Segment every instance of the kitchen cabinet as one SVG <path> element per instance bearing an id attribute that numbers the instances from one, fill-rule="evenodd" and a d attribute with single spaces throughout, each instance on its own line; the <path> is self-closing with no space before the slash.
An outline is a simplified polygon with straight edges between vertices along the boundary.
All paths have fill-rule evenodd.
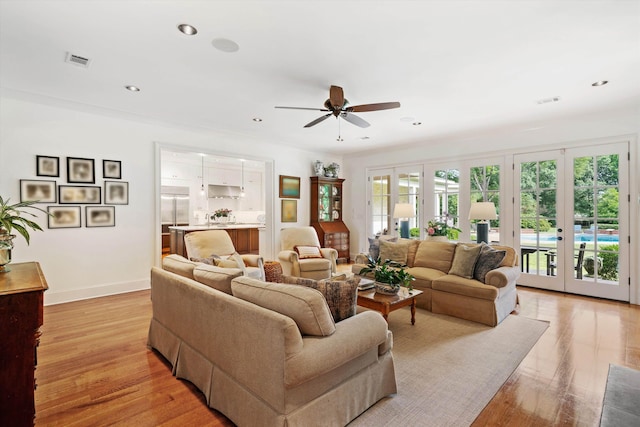
<path id="1" fill-rule="evenodd" d="M 311 182 L 310 212 L 311 224 L 317 232 L 322 247 L 337 249 L 340 262 L 350 262 L 350 234 L 349 230 L 342 220 L 343 212 L 343 185 L 344 179 L 321 177 L 315 176 L 310 178 Z"/>
<path id="2" fill-rule="evenodd" d="M 212 167 L 207 168 L 207 173 L 206 180 L 208 184 L 218 185 L 241 186 L 242 180 L 241 171 L 238 169 L 232 169 Z"/>
<path id="3" fill-rule="evenodd" d="M 220 229 L 226 231 L 229 235 L 233 243 L 236 250 L 239 254 L 259 254 L 259 230 L 256 226 L 239 225 L 235 226 L 231 225 L 226 227 L 211 226 L 213 227 L 201 226 L 169 227 L 170 231 L 170 253 L 178 254 L 188 258 L 184 241 L 184 235 L 191 232 L 215 229 Z"/>

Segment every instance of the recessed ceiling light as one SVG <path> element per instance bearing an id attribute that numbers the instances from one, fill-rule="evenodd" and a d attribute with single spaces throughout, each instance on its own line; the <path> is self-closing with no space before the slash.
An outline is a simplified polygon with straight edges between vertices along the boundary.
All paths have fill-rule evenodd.
<path id="1" fill-rule="evenodd" d="M 537 104 L 542 104 L 559 102 L 561 98 L 558 96 L 554 96 L 556 97 L 552 97 L 536 100 Z"/>
<path id="2" fill-rule="evenodd" d="M 412 123 L 414 126 L 418 126 L 422 124 L 422 122 L 416 121 Z"/>
<path id="3" fill-rule="evenodd" d="M 262 118 L 256 117 L 252 119 L 254 122 L 261 122 L 264 120 L 260 119 Z"/>
<path id="4" fill-rule="evenodd" d="M 594 86 L 594 87 L 606 85 L 609 82 L 606 80 L 599 80 L 601 81 L 597 81 L 593 83 L 592 82 L 592 86 Z"/>
<path id="5" fill-rule="evenodd" d="M 224 38 L 217 38 L 212 40 L 212 45 L 217 49 L 224 52 L 231 53 L 239 51 L 239 45 L 235 42 L 231 40 Z"/>
<path id="6" fill-rule="evenodd" d="M 129 85 L 125 86 L 126 89 L 132 92 L 139 92 L 141 89 L 139 87 L 131 85 Z"/>
<path id="7" fill-rule="evenodd" d="M 188 24 L 180 24 L 176 27 L 180 30 L 179 31 L 186 35 L 194 35 L 198 32 L 196 28 Z"/>
<path id="8" fill-rule="evenodd" d="M 368 140 L 371 138 L 368 136 L 365 136 L 361 137 L 361 140 Z"/>

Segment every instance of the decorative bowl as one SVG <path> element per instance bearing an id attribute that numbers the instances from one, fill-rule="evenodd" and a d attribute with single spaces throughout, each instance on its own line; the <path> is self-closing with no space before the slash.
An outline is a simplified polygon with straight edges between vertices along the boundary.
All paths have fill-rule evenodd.
<path id="1" fill-rule="evenodd" d="M 379 282 L 375 282 L 375 287 L 376 293 L 378 293 L 386 295 L 394 295 L 398 294 L 400 288 L 398 287 L 394 287 L 388 284 Z"/>

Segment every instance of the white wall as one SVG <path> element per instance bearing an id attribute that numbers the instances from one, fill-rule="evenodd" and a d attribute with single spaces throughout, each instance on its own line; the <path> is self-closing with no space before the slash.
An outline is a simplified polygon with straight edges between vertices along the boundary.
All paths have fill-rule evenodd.
<path id="1" fill-rule="evenodd" d="M 267 213 L 268 219 L 267 228 L 272 237 L 269 247 L 264 248 L 264 256 L 271 260 L 279 247 L 278 232 L 282 226 L 307 225 L 309 220 L 309 177 L 313 172 L 312 163 L 317 159 L 336 160 L 317 152 L 306 152 L 224 133 L 188 129 L 135 119 L 111 112 L 78 107 L 44 99 L 2 95 L 0 99 L 0 194 L 17 202 L 19 198 L 19 179 L 53 179 L 36 176 L 35 161 L 37 155 L 58 156 L 61 163 L 61 176 L 55 179 L 58 184 L 66 184 L 66 156 L 91 158 L 96 160 L 96 185 L 102 185 L 102 159 L 122 160 L 122 180 L 129 182 L 129 205 L 116 206 L 116 228 L 85 228 L 84 207 L 82 207 L 82 229 L 48 229 L 43 214 L 38 221 L 45 230 L 33 233 L 30 247 L 21 237 L 15 239 L 13 262 L 39 261 L 50 288 L 45 294 L 45 305 L 147 288 L 150 267 L 160 261 L 160 239 L 157 192 L 159 192 L 158 145 L 184 147 L 274 161 L 271 177 L 275 195 L 267 194 L 272 211 Z M 302 177 L 302 194 L 298 204 L 298 223 L 280 223 L 280 205 L 277 194 L 278 174 Z"/>
<path id="2" fill-rule="evenodd" d="M 425 164 L 442 161 L 453 163 L 460 160 L 493 156 L 510 156 L 514 154 L 611 142 L 630 141 L 631 157 L 631 180 L 630 184 L 631 210 L 631 282 L 630 301 L 634 304 L 640 304 L 640 224 L 640 173 L 636 172 L 640 169 L 640 111 L 636 107 L 603 114 L 561 118 L 552 123 L 547 123 L 537 131 L 525 132 L 515 129 L 505 129 L 469 136 L 462 136 L 458 139 L 438 140 L 419 142 L 409 146 L 366 153 L 356 153 L 345 155 L 343 160 L 345 173 L 345 194 L 349 195 L 345 201 L 345 221 L 351 230 L 351 248 L 352 256 L 368 249 L 366 227 L 367 202 L 366 193 L 367 169 L 408 164 Z"/>

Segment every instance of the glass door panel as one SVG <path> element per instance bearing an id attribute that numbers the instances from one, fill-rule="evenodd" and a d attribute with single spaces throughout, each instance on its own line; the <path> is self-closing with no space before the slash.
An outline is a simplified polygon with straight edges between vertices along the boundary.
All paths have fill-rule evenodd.
<path id="1" fill-rule="evenodd" d="M 391 172 L 382 171 L 384 172 L 377 171 L 369 178 L 371 195 L 370 200 L 370 218 L 371 222 L 370 237 L 381 234 L 387 234 L 391 227 L 391 216 L 392 212 L 391 203 Z"/>
<path id="2" fill-rule="evenodd" d="M 418 170 L 414 167 L 398 168 L 395 171 L 397 185 L 396 186 L 396 203 L 406 203 L 410 204 L 414 207 L 415 217 L 396 219 L 396 221 L 409 221 L 409 233 L 410 238 L 420 239 L 421 235 L 420 224 L 419 220 L 421 213 L 420 199 L 422 167 Z M 398 229 L 399 231 L 399 225 L 397 224 Z"/>

